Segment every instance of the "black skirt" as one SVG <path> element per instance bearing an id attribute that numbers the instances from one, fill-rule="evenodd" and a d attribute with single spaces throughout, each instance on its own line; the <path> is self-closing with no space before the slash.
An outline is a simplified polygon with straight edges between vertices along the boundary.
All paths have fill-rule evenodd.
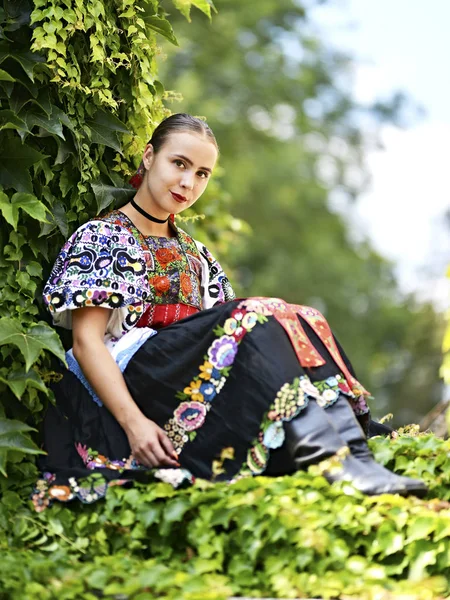
<path id="1" fill-rule="evenodd" d="M 54 500 L 67 501 L 77 498 L 83 502 L 90 503 L 104 496 L 109 486 L 138 481 L 166 480 L 176 486 L 191 482 L 197 477 L 213 480 L 232 480 L 243 476 L 271 473 L 271 464 L 282 446 L 284 437 L 283 421 L 301 417 L 302 410 L 312 398 L 323 406 L 333 403 L 341 392 L 347 396 L 364 427 L 368 421 L 368 410 L 362 398 L 356 398 L 344 375 L 322 340 L 304 318 L 297 316 L 310 343 L 323 359 L 323 364 L 315 367 L 302 366 L 289 337 L 276 318 L 241 309 L 242 301 L 236 300 L 193 315 L 162 329 L 146 341 L 133 356 L 124 372 L 124 377 L 130 393 L 143 413 L 165 430 L 179 455 L 180 469 L 147 469 L 133 460 L 125 433 L 106 407 L 97 404 L 86 388 L 72 372 L 66 370 L 61 381 L 53 386 L 57 404 L 48 409 L 44 422 L 44 448 L 47 454 L 41 461 L 42 475 L 31 497 L 37 510 L 42 510 Z M 338 345 L 347 369 L 354 375 L 350 363 Z"/>

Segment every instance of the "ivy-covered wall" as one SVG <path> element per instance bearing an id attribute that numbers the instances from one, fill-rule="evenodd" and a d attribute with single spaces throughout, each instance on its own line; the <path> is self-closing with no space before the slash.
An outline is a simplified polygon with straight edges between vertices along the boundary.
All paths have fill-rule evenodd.
<path id="1" fill-rule="evenodd" d="M 162 102 L 169 94 L 159 80 L 157 70 L 158 40 L 163 36 L 173 43 L 177 43 L 170 23 L 158 0 L 3 0 L 0 10 L 0 253 L 0 472 L 5 476 L 8 457 L 17 459 L 17 453 L 35 453 L 39 451 L 28 433 L 38 423 L 49 394 L 46 386 L 55 376 L 51 356 L 64 361 L 64 350 L 58 335 L 47 322 L 41 299 L 42 284 L 60 247 L 78 225 L 113 204 L 125 201 L 133 193 L 127 182 L 139 162 L 141 153 L 155 126 L 169 111 Z M 210 17 L 211 3 L 207 0 L 174 0 L 173 5 L 189 18 L 191 6 L 196 6 Z"/>

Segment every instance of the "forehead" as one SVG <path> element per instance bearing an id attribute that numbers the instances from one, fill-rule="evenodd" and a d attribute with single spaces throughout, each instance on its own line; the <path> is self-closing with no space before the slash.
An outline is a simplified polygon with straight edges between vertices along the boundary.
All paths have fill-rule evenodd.
<path id="1" fill-rule="evenodd" d="M 217 149 L 207 136 L 193 132 L 177 132 L 169 135 L 161 149 L 166 153 L 173 154 L 182 155 L 189 159 L 197 166 L 206 167 L 210 169 L 214 167 L 217 157 Z"/>

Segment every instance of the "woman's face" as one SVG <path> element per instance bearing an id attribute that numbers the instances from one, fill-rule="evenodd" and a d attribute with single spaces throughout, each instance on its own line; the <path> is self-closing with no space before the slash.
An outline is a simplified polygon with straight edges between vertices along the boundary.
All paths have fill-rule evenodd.
<path id="1" fill-rule="evenodd" d="M 193 205 L 206 188 L 210 176 L 216 162 L 218 153 L 216 147 L 208 138 L 194 132 L 182 131 L 170 135 L 155 155 L 152 145 L 147 146 L 143 156 L 143 161 L 146 171 L 142 184 L 137 194 L 142 200 L 147 210 L 155 217 L 166 218 L 168 214 L 176 214 Z"/>

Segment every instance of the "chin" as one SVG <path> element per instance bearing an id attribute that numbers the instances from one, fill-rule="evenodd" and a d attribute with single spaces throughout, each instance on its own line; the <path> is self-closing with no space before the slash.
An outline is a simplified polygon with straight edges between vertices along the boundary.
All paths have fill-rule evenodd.
<path id="1" fill-rule="evenodd" d="M 175 201 L 174 202 L 175 206 L 170 209 L 171 213 L 177 213 L 181 212 L 185 210 L 191 206 L 189 203 L 185 203 L 181 204 Z"/>

